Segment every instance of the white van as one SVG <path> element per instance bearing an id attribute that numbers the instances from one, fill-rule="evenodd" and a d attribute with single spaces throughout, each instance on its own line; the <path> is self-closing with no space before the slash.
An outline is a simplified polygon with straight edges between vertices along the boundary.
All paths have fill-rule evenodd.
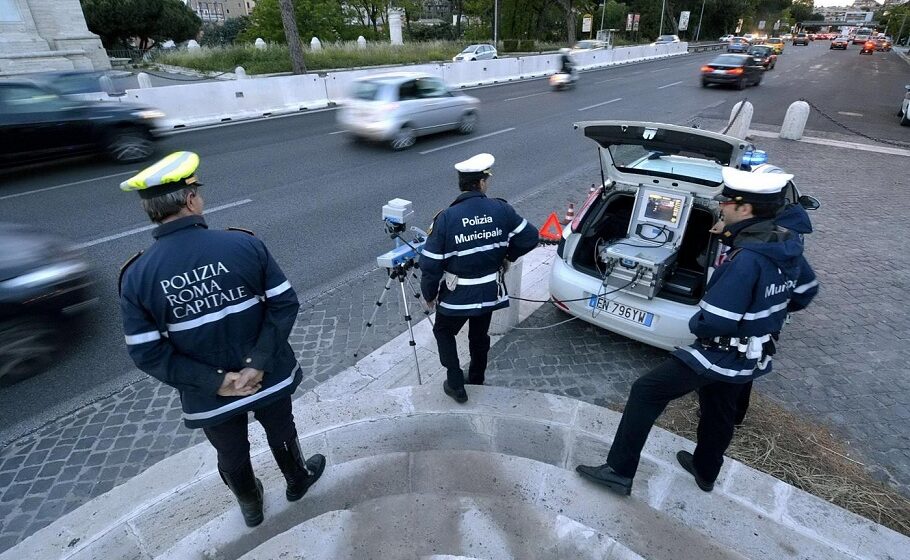
<path id="1" fill-rule="evenodd" d="M 870 28 L 859 28 L 855 32 L 853 40 L 853 44 L 861 44 L 871 39 L 873 32 Z"/>

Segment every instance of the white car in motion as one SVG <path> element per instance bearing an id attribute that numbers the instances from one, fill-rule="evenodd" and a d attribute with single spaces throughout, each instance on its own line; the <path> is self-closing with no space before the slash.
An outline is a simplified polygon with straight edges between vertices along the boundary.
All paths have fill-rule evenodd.
<path id="1" fill-rule="evenodd" d="M 783 173 L 779 168 L 762 162 L 767 156 L 747 142 L 717 133 L 675 125 L 628 121 L 590 121 L 574 125 L 599 146 L 603 185 L 590 195 L 564 234 L 551 270 L 549 287 L 552 302 L 564 311 L 586 321 L 635 340 L 667 350 L 694 342 L 688 327 L 689 319 L 696 313 L 710 276 L 725 256 L 717 235 L 708 232 L 720 216 L 718 203 L 712 198 L 722 191 L 722 166 L 750 169 L 753 173 Z M 788 203 L 798 203 L 807 209 L 819 208 L 817 199 L 799 194 L 791 181 L 785 191 Z"/>
<path id="2" fill-rule="evenodd" d="M 498 58 L 498 53 L 496 49 L 493 45 L 485 44 L 475 44 L 467 47 L 452 59 L 454 62 L 464 61 L 485 60 Z"/>

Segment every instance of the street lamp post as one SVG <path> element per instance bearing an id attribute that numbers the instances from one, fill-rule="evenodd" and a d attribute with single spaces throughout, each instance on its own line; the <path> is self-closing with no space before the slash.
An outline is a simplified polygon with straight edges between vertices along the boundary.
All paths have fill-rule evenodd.
<path id="1" fill-rule="evenodd" d="M 659 36 L 662 35 L 664 15 L 666 0 L 662 0 L 662 6 L 661 10 L 660 19 Z"/>
<path id="2" fill-rule="evenodd" d="M 494 47 L 498 48 L 498 17 L 499 19 L 498 10 L 499 0 L 494 0 L 494 26 L 493 35 Z"/>
<path id="3" fill-rule="evenodd" d="M 602 0 L 601 8 L 602 12 L 601 24 L 600 25 L 599 31 L 603 31 L 604 27 L 604 19 L 606 3 L 606 0 Z"/>
<path id="4" fill-rule="evenodd" d="M 700 13 L 699 21 L 696 33 L 695 42 L 697 43 L 699 39 L 700 33 L 700 29 L 702 24 L 702 20 L 704 11 L 705 4 L 705 0 L 703 0 L 703 1 Z"/>

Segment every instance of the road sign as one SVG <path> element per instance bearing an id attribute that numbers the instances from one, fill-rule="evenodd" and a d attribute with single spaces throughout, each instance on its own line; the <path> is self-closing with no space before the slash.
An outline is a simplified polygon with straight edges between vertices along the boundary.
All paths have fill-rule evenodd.
<path id="1" fill-rule="evenodd" d="M 682 11 L 680 14 L 678 29 L 680 31 L 687 30 L 688 22 L 689 24 L 690 12 L 688 11 Z"/>
<path id="2" fill-rule="evenodd" d="M 587 33 L 591 32 L 592 28 L 593 16 L 592 14 L 585 14 L 583 17 L 582 33 Z"/>
<path id="3" fill-rule="evenodd" d="M 764 20 L 760 20 L 758 25 L 758 29 L 760 30 L 764 30 L 765 29 L 766 21 Z"/>
<path id="4" fill-rule="evenodd" d="M 779 30 L 780 28 L 780 24 L 781 24 L 780 20 L 777 20 L 774 25 L 773 28 L 775 30 Z"/>
<path id="5" fill-rule="evenodd" d="M 626 31 L 631 31 L 633 27 L 633 23 L 634 15 L 633 13 L 627 13 Z"/>
<path id="6" fill-rule="evenodd" d="M 743 19 L 738 19 L 737 24 L 737 26 L 735 30 L 735 33 L 740 33 L 742 29 Z"/>
<path id="7" fill-rule="evenodd" d="M 634 13 L 633 26 L 633 31 L 639 31 L 640 14 L 636 13 L 635 15 Z"/>

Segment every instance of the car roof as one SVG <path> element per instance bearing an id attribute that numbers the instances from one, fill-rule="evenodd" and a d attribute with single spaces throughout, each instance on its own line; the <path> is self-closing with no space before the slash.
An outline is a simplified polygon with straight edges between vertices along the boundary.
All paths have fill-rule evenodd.
<path id="1" fill-rule="evenodd" d="M 357 81 L 377 81 L 391 83 L 396 83 L 411 79 L 424 78 L 437 78 L 439 77 L 428 73 L 418 72 L 387 72 L 389 73 L 374 74 L 358 78 Z"/>

